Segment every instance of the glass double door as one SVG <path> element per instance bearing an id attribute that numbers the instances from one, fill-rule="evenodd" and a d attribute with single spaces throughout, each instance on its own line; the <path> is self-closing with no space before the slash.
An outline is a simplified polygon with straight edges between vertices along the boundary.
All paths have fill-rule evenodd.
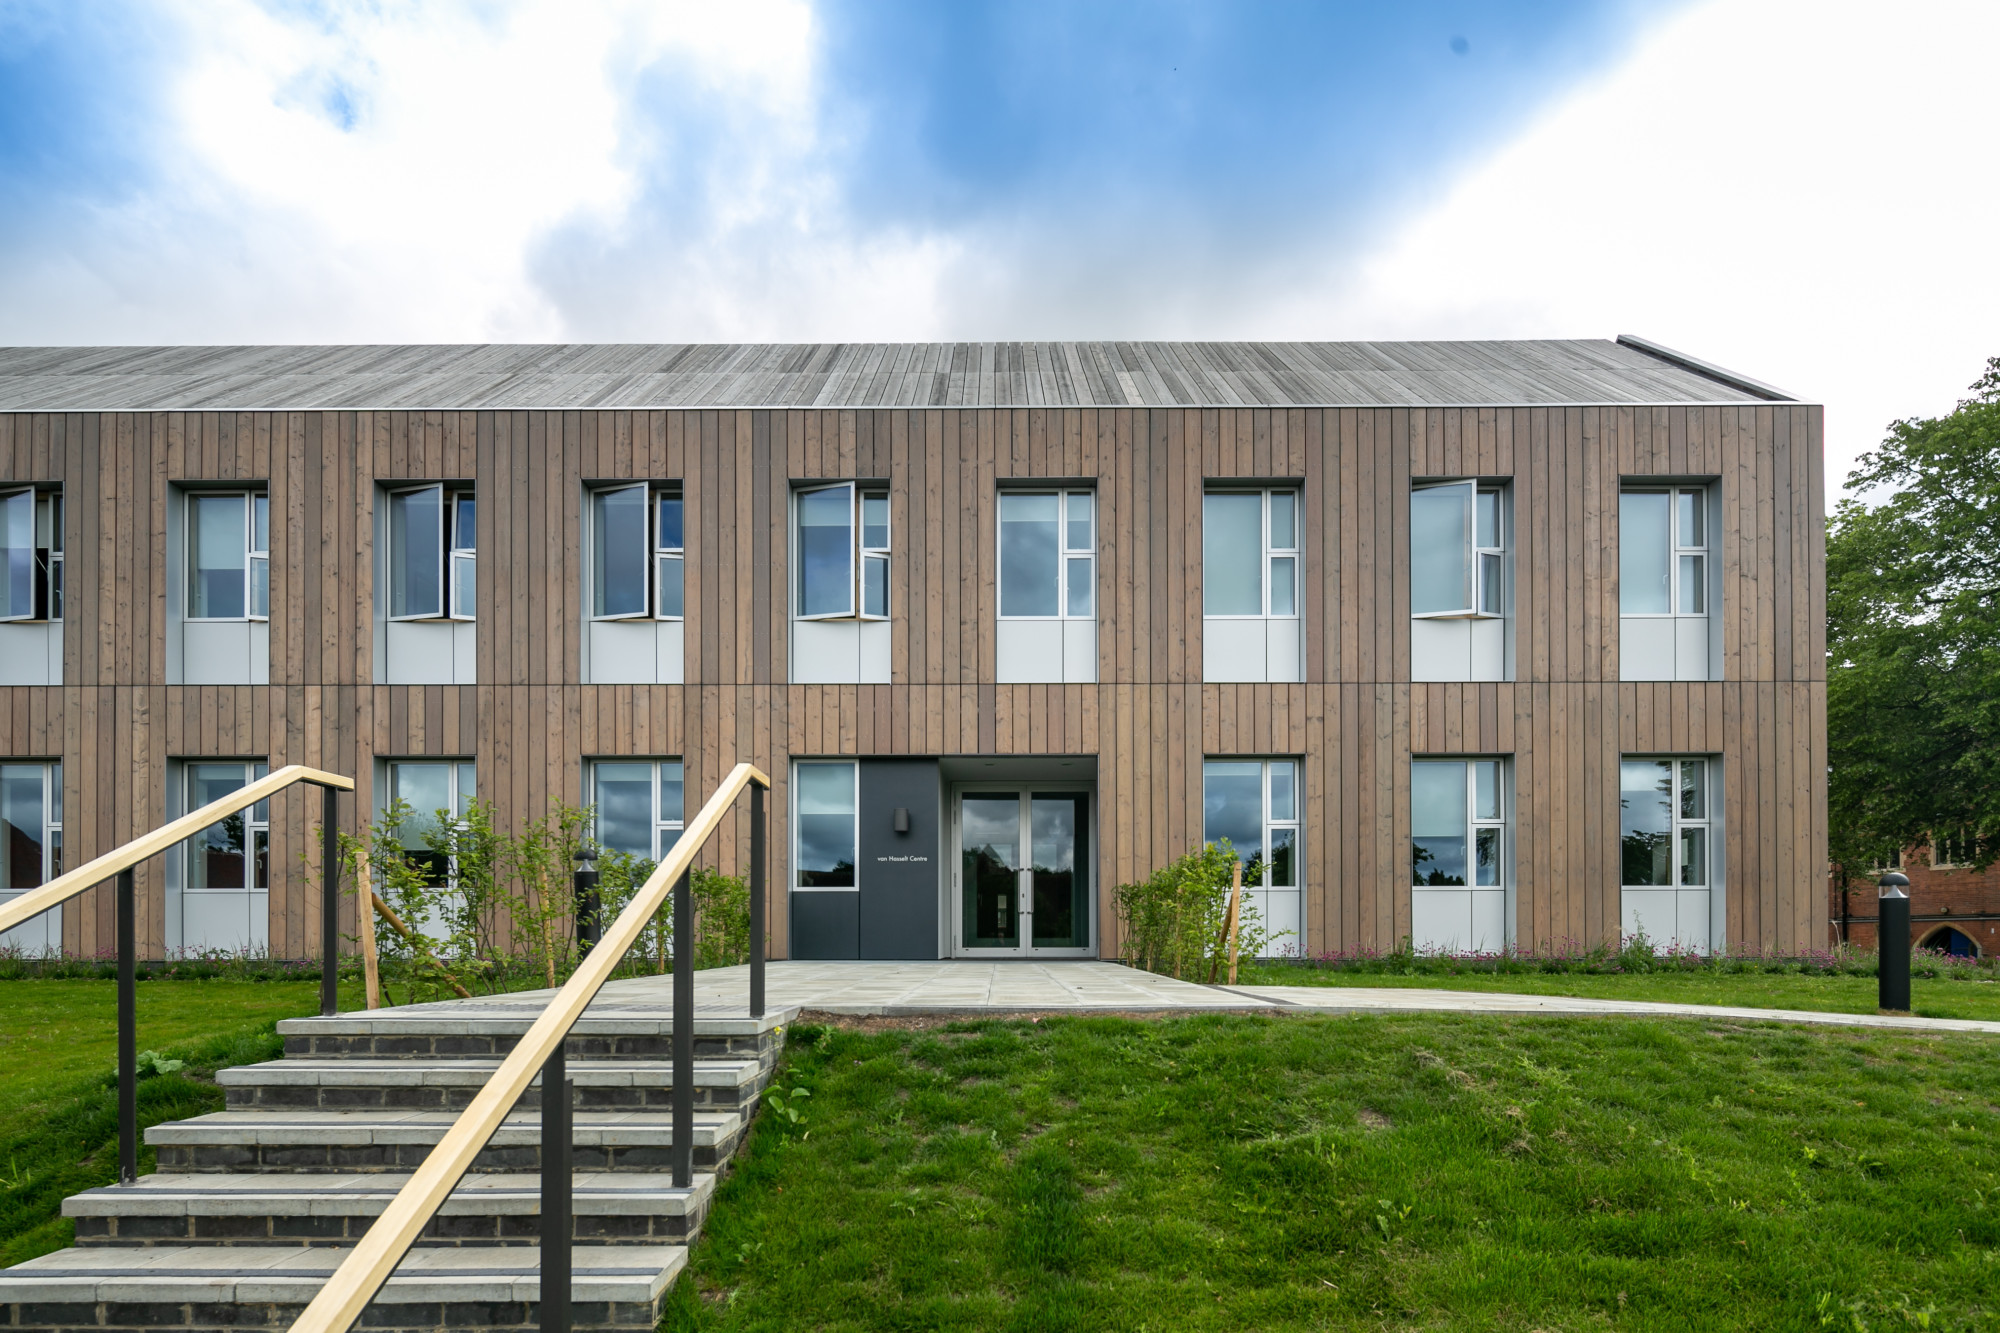
<path id="1" fill-rule="evenodd" d="M 1077 789 L 962 789 L 955 795 L 956 899 L 955 952 L 962 956 L 1088 956 L 1093 952 L 1090 829 L 1091 792 Z"/>

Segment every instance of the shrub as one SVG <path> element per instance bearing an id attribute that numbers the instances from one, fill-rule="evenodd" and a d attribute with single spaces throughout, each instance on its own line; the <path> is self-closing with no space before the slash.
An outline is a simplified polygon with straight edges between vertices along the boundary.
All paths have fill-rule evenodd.
<path id="1" fill-rule="evenodd" d="M 1205 980 L 1228 946 L 1223 934 L 1237 855 L 1226 839 L 1194 850 L 1139 883 L 1120 885 L 1114 893 L 1127 964 L 1178 978 Z M 1267 936 L 1247 894 L 1239 907 L 1238 952 L 1246 958 L 1260 955 Z"/>

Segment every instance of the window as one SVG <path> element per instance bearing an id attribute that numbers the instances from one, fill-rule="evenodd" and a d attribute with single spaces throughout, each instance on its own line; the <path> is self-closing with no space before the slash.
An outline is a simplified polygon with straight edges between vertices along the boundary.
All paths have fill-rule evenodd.
<path id="1" fill-rule="evenodd" d="M 1626 758 L 1622 761 L 1620 788 L 1621 826 L 1622 935 L 1628 938 L 1644 934 L 1655 945 L 1707 950 L 1713 936 L 1711 903 L 1713 798 L 1709 762 L 1700 758 Z"/>
<path id="2" fill-rule="evenodd" d="M 1707 497 L 1706 487 L 1624 491 L 1620 498 L 1620 611 L 1625 616 L 1650 615 L 1706 616 L 1708 612 Z"/>
<path id="3" fill-rule="evenodd" d="M 1508 611 L 1504 562 L 1506 509 L 1500 487 L 1466 480 L 1416 485 L 1411 497 L 1411 612 L 1414 617 L 1501 617 Z"/>
<path id="4" fill-rule="evenodd" d="M 1047 492 L 1003 491 L 999 504 L 1000 617 L 1007 618 L 1092 618 L 1094 614 L 1094 494 L 1086 490 Z"/>
<path id="5" fill-rule="evenodd" d="M 0 493 L 0 622 L 53 621 L 62 620 L 63 568 L 61 495 L 57 492 L 38 493 L 30 488 Z"/>
<path id="6" fill-rule="evenodd" d="M 390 602 L 389 617 L 393 620 L 440 619 L 474 620 L 476 604 L 476 499 L 472 490 L 453 490 L 441 484 L 390 492 L 389 497 Z"/>
<path id="7" fill-rule="evenodd" d="M 1301 941 L 1300 897 L 1298 764 L 1292 760 L 1225 760 L 1208 760 L 1203 765 L 1204 841 L 1211 844 L 1227 839 L 1244 863 L 1244 884 L 1267 935 L 1265 953 L 1297 953 Z"/>
<path id="8" fill-rule="evenodd" d="M 594 835 L 600 846 L 657 863 L 672 848 L 682 831 L 684 814 L 683 767 L 679 760 L 618 760 L 598 760 L 591 763 L 589 800 L 594 809 Z"/>
<path id="9" fill-rule="evenodd" d="M 1462 760 L 1424 759 L 1411 762 L 1412 885 L 1424 888 L 1450 887 L 1503 888 L 1504 819 L 1500 761 L 1496 759 Z"/>
<path id="10" fill-rule="evenodd" d="M 794 767 L 795 842 L 793 888 L 803 890 L 856 889 L 856 868 L 858 833 L 857 764 L 850 762 L 800 762 Z"/>
<path id="11" fill-rule="evenodd" d="M 1934 870 L 1950 870 L 1967 868 L 1976 865 L 1983 849 L 1979 835 L 1962 829 L 1946 833 L 1933 834 L 1929 840 L 1929 867 Z"/>
<path id="12" fill-rule="evenodd" d="M 858 488 L 853 482 L 799 491 L 797 498 L 797 616 L 802 619 L 885 619 L 889 616 L 890 505 L 887 491 Z"/>
<path id="13" fill-rule="evenodd" d="M 684 502 L 679 487 L 637 483 L 594 490 L 591 495 L 592 618 L 678 620 L 684 618 Z"/>
<path id="14" fill-rule="evenodd" d="M 269 804 L 266 800 L 205 828 L 184 843 L 183 938 L 184 947 L 238 947 L 262 944 L 268 923 L 246 903 L 247 896 L 269 891 Z M 269 774 L 267 763 L 190 761 L 185 764 L 186 807 L 190 812 L 232 793 Z"/>
<path id="15" fill-rule="evenodd" d="M 0 871 L 0 904 L 47 882 L 63 872 L 62 837 L 62 782 L 61 763 L 0 763 Z M 33 956 L 60 950 L 61 909 L 54 909 L 0 936 L 0 946 Z"/>
<path id="16" fill-rule="evenodd" d="M 270 505 L 266 493 L 192 492 L 187 499 L 189 588 L 187 618 L 199 620 L 267 620 L 269 615 L 268 539 Z"/>
<path id="17" fill-rule="evenodd" d="M 1292 617 L 1297 615 L 1298 493 L 1287 491 L 1211 492 L 1204 496 L 1203 527 L 1204 559 L 1204 615 L 1208 617 Z"/>

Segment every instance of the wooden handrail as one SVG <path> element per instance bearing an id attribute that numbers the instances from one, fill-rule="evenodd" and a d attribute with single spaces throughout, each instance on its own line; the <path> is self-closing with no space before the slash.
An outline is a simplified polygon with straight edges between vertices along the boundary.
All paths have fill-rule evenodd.
<path id="1" fill-rule="evenodd" d="M 299 782 L 341 791 L 354 791 L 355 785 L 351 778 L 301 765 L 286 765 L 244 787 L 126 843 L 0 907 L 0 933 L 11 928 L 131 868 L 230 815 L 260 802 Z"/>
<path id="2" fill-rule="evenodd" d="M 739 794 L 752 783 L 769 790 L 771 780 L 752 764 L 737 763 L 649 878 L 475 1097 L 294 1323 L 290 1333 L 346 1333 L 375 1296 L 498 1128 L 657 912 L 677 880 L 688 870 Z M 676 1022 L 692 1022 L 693 1015 L 676 1013 Z M 692 947 L 691 941 L 676 941 L 677 950 Z"/>

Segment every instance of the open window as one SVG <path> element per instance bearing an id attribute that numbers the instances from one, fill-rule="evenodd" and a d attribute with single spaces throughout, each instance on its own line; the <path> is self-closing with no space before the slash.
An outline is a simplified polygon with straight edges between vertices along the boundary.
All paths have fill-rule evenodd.
<path id="1" fill-rule="evenodd" d="M 473 492 L 435 484 L 389 492 L 389 530 L 390 620 L 474 619 L 476 604 L 476 503 Z"/>
<path id="2" fill-rule="evenodd" d="M 591 528 L 592 618 L 598 620 L 681 620 L 685 613 L 684 562 L 684 506 L 680 490 L 644 482 L 598 488 L 591 492 Z"/>
<path id="3" fill-rule="evenodd" d="M 63 567 L 61 493 L 23 489 L 0 492 L 0 622 L 61 621 L 62 615 Z"/>
<path id="4" fill-rule="evenodd" d="M 884 620 L 889 619 L 891 538 L 889 496 L 887 490 L 862 488 L 852 482 L 800 490 L 796 499 L 797 561 L 796 617 L 803 620 L 845 619 Z"/>
<path id="5" fill-rule="evenodd" d="M 1413 617 L 1471 618 L 1504 616 L 1507 612 L 1505 569 L 1505 505 L 1501 488 L 1469 479 L 1417 484 L 1411 495 L 1411 613 Z"/>

